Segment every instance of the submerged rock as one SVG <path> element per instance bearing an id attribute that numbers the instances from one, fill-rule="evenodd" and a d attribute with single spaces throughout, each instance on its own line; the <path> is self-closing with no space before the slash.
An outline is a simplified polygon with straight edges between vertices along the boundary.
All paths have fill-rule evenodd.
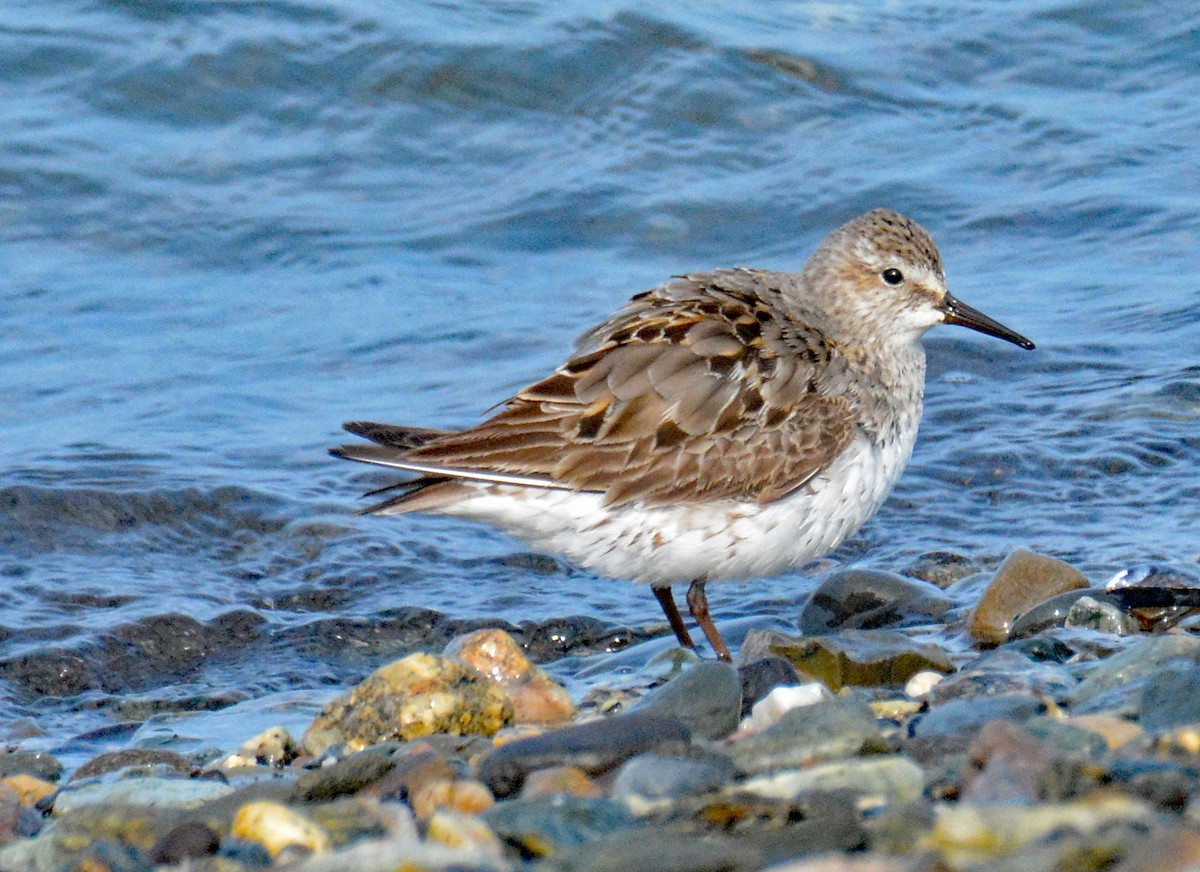
<path id="1" fill-rule="evenodd" d="M 875 629 L 901 627 L 929 623 L 945 614 L 953 605 L 953 601 L 941 593 L 940 589 L 929 583 L 878 570 L 852 569 L 832 573 L 824 579 L 801 611 L 798 627 L 805 635 L 817 635 L 844 629 Z"/>
<path id="2" fill-rule="evenodd" d="M 748 635 L 743 650 L 750 649 L 754 654 L 769 653 L 784 657 L 798 669 L 819 679 L 835 692 L 846 685 L 867 686 L 902 685 L 915 673 L 926 670 L 948 673 L 954 670 L 953 663 L 944 651 L 932 643 L 921 643 L 895 631 L 885 630 L 847 630 L 835 635 L 794 638 L 772 631 L 755 631 Z"/>
<path id="3" fill-rule="evenodd" d="M 413 654 L 378 669 L 356 687 L 329 703 L 306 730 L 302 742 L 307 753 L 318 754 L 335 743 L 344 742 L 355 750 L 389 739 L 412 739 L 436 733 L 491 735 L 512 721 L 512 705 L 502 690 L 475 671 L 448 659 L 426 654 Z"/>
<path id="4" fill-rule="evenodd" d="M 1017 549 L 1010 554 L 997 570 L 972 613 L 969 625 L 970 633 L 982 643 L 997 645 L 1007 640 L 1014 620 L 1023 613 L 1051 597 L 1069 590 L 1089 587 L 1089 582 L 1079 570 L 1061 560 L 1024 549 Z"/>

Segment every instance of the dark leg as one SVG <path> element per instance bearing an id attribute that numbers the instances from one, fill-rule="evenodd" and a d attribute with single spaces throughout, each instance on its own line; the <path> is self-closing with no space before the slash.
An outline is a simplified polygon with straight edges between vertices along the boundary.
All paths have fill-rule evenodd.
<path id="1" fill-rule="evenodd" d="M 675 603 L 671 587 L 651 587 L 665 615 L 681 646 L 688 648 L 695 648 L 694 644 Z"/>
<path id="2" fill-rule="evenodd" d="M 719 659 L 726 661 L 732 660 L 728 649 L 710 616 L 705 587 L 705 580 L 694 580 L 689 588 L 686 599 L 691 613 L 704 633 L 714 651 Z"/>

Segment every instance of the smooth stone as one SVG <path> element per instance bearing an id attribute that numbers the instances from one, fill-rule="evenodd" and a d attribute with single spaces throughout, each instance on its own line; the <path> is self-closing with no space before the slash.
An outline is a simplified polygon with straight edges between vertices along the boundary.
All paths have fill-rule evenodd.
<path id="1" fill-rule="evenodd" d="M 495 801 L 490 791 L 482 783 L 472 779 L 430 780 L 409 796 L 409 803 L 418 821 L 427 821 L 436 811 L 443 810 L 476 815 L 493 806 Z"/>
<path id="2" fill-rule="evenodd" d="M 426 840 L 454 849 L 480 854 L 494 859 L 498 862 L 504 862 L 505 850 L 502 842 L 486 823 L 477 816 L 443 809 L 435 812 L 429 819 L 426 825 Z"/>
<path id="3" fill-rule="evenodd" d="M 806 635 L 819 635 L 845 629 L 874 629 L 902 627 L 930 623 L 945 614 L 954 604 L 940 589 L 929 583 L 878 570 L 850 569 L 833 572 L 821 582 L 801 611 L 798 624 L 801 632 Z"/>
<path id="4" fill-rule="evenodd" d="M 876 750 L 882 747 L 882 730 L 871 708 L 864 702 L 850 698 L 837 698 L 786 712 L 778 722 L 762 732 L 741 735 L 726 748 L 741 771 L 753 774 L 802 767 L 818 761 L 854 756 L 865 750 Z"/>
<path id="5" fill-rule="evenodd" d="M 487 850 L 474 846 L 452 848 L 437 842 L 403 835 L 398 837 L 378 838 L 356 843 L 331 851 L 310 856 L 299 862 L 285 864 L 287 872 L 512 872 L 514 867 L 508 862 L 493 855 Z M 242 872 L 240 866 L 228 872 Z"/>
<path id="6" fill-rule="evenodd" d="M 998 645 L 1008 639 L 1012 623 L 1018 616 L 1051 597 L 1069 590 L 1089 587 L 1088 579 L 1077 569 L 1064 561 L 1024 549 L 1016 549 L 1008 555 L 996 572 L 972 613 L 969 623 L 969 630 L 972 636 L 986 644 Z"/>
<path id="7" fill-rule="evenodd" d="M 964 578 L 978 572 L 979 565 L 969 557 L 951 552 L 935 551 L 921 555 L 904 569 L 905 576 L 927 582 L 942 590 Z"/>
<path id="8" fill-rule="evenodd" d="M 905 694 L 914 699 L 926 696 L 945 678 L 944 674 L 935 671 L 925 670 L 914 674 L 906 683 L 904 687 Z"/>
<path id="9" fill-rule="evenodd" d="M 1104 693 L 1160 669 L 1165 664 L 1175 660 L 1185 661 L 1184 668 L 1193 667 L 1200 656 L 1200 639 L 1193 636 L 1178 634 L 1166 634 L 1137 640 L 1129 647 L 1099 663 L 1069 695 L 1071 706 L 1081 705 Z"/>
<path id="10" fill-rule="evenodd" d="M 952 868 L 963 868 L 973 864 L 985 864 L 1062 829 L 1069 828 L 1081 833 L 1090 833 L 1115 823 L 1129 821 L 1150 823 L 1153 819 L 1150 808 L 1126 796 L 1107 794 L 1072 803 L 1046 803 L 1030 806 L 975 806 L 964 803 L 936 805 L 934 828 L 919 842 L 925 849 L 937 851 Z"/>
<path id="11" fill-rule="evenodd" d="M 557 766 L 531 772 L 526 777 L 520 793 L 521 798 L 535 798 L 560 794 L 595 797 L 604 795 L 604 791 L 581 768 L 570 766 Z"/>
<path id="12" fill-rule="evenodd" d="M 275 726 L 267 729 L 246 741 L 229 757 L 217 764 L 219 768 L 228 769 L 247 764 L 282 768 L 294 761 L 300 752 L 299 747 L 287 729 L 281 726 Z"/>
<path id="13" fill-rule="evenodd" d="M 74 784 L 64 788 L 54 797 L 53 813 L 56 818 L 71 814 L 86 806 L 102 806 L 123 805 L 181 809 L 194 808 L 233 793 L 235 789 L 226 783 L 214 779 L 144 776 L 110 781 Z"/>
<path id="14" fill-rule="evenodd" d="M 727 663 L 713 662 L 701 662 L 684 671 L 678 676 L 650 693 L 631 708 L 631 713 L 676 718 L 684 724 L 693 736 L 713 740 L 722 738 L 736 730 L 740 719 L 742 685 L 737 670 Z"/>
<path id="15" fill-rule="evenodd" d="M 492 735 L 512 720 L 512 706 L 502 689 L 473 670 L 446 658 L 417 653 L 379 668 L 358 685 L 329 703 L 306 730 L 301 744 L 308 753 L 317 755 L 334 744 L 344 742 L 354 750 L 392 739 L 410 740 L 436 733 Z"/>
<path id="16" fill-rule="evenodd" d="M 63 765 L 52 755 L 45 752 L 22 750 L 10 750 L 0 752 L 0 776 L 27 774 L 51 782 L 58 782 L 63 772 Z"/>
<path id="17" fill-rule="evenodd" d="M 479 777 L 499 799 L 519 791 L 527 774 L 538 769 L 554 766 L 575 766 L 592 776 L 610 771 L 631 757 L 647 752 L 682 753 L 690 746 L 691 736 L 686 726 L 679 719 L 641 713 L 630 713 L 578 724 L 507 743 L 488 754 L 479 765 Z"/>
<path id="18" fill-rule="evenodd" d="M 1144 735 L 1143 729 L 1137 724 L 1126 719 L 1100 714 L 1072 715 L 1067 722 L 1071 726 L 1093 733 L 1103 741 L 1109 750 L 1115 750 L 1122 747 Z"/>
<path id="19" fill-rule="evenodd" d="M 636 836 L 620 834 L 597 839 L 554 859 L 553 868 L 558 872 L 671 872 L 752 872 L 763 867 L 763 859 L 760 853 L 732 838 L 720 835 L 708 835 L 700 839 L 694 834 L 646 829 L 638 832 Z"/>
<path id="20" fill-rule="evenodd" d="M 1142 757 L 1123 758 L 1119 756 L 1109 761 L 1106 774 L 1114 787 L 1126 794 L 1149 803 L 1162 810 L 1177 814 L 1179 810 L 1193 801 L 1200 772 L 1196 766 L 1188 766 L 1174 761 Z"/>
<path id="21" fill-rule="evenodd" d="M 764 698 L 754 704 L 750 716 L 742 722 L 741 729 L 754 731 L 768 728 L 779 720 L 788 711 L 832 699 L 830 691 L 821 682 L 811 682 L 806 684 L 776 687 Z"/>
<path id="22" fill-rule="evenodd" d="M 278 857 L 285 849 L 297 847 L 314 852 L 324 852 L 331 849 L 331 841 L 327 832 L 313 820 L 280 803 L 261 801 L 248 803 L 239 809 L 232 822 L 231 833 L 234 837 L 261 844 L 274 857 Z"/>
<path id="23" fill-rule="evenodd" d="M 1024 721 L 1021 726 L 1032 735 L 1049 743 L 1058 755 L 1085 762 L 1099 762 L 1105 757 L 1109 749 L 1102 737 L 1075 724 L 1073 719 L 1064 720 L 1060 711 L 1035 716 Z"/>
<path id="24" fill-rule="evenodd" d="M 294 784 L 292 795 L 296 801 L 328 801 L 342 796 L 354 794 L 366 787 L 376 784 L 393 770 L 398 764 L 394 755 L 397 746 L 393 743 L 385 743 L 349 755 L 327 765 L 303 772 Z"/>
<path id="25" fill-rule="evenodd" d="M 1019 722 L 1039 714 L 1044 708 L 1042 701 L 1032 695 L 1018 694 L 1007 694 L 998 696 L 951 700 L 936 706 L 914 723 L 913 732 L 917 738 L 950 737 L 970 737 L 988 723 L 1002 719 Z"/>
<path id="26" fill-rule="evenodd" d="M 862 814 L 849 794 L 843 791 L 812 791 L 791 799 L 773 800 L 735 793 L 707 803 L 700 808 L 696 820 L 702 832 L 719 831 L 735 837 L 739 845 L 759 851 L 767 866 L 802 855 L 828 851 L 858 851 L 866 846 L 866 834 L 862 826 Z"/>
<path id="27" fill-rule="evenodd" d="M 1007 640 L 1013 640 L 1029 638 L 1052 628 L 1064 626 L 1071 609 L 1079 599 L 1090 596 L 1096 598 L 1103 597 L 1104 593 L 1088 588 L 1078 588 L 1051 597 L 1033 606 L 1014 619 L 1007 635 Z"/>
<path id="28" fill-rule="evenodd" d="M 1159 733 L 1181 726 L 1200 723 L 1200 675 L 1195 664 L 1186 669 L 1168 668 L 1150 676 L 1143 687 L 1140 722 L 1143 729 L 1151 733 Z"/>
<path id="29" fill-rule="evenodd" d="M 743 718 L 749 715 L 754 704 L 766 697 L 777 687 L 800 685 L 809 680 L 802 678 L 792 665 L 785 659 L 776 655 L 770 655 L 742 663 L 738 668 L 742 686 L 741 694 L 742 702 L 741 714 Z"/>
<path id="30" fill-rule="evenodd" d="M 1112 868 L 1110 872 L 1194 872 L 1200 868 L 1200 835 L 1184 827 L 1176 826 L 1168 829 L 1158 829 L 1148 834 L 1128 852 L 1119 864 Z"/>
<path id="31" fill-rule="evenodd" d="M 920 643 L 898 632 L 889 630 L 845 630 L 835 635 L 794 638 L 776 632 L 759 630 L 751 633 L 744 644 L 744 649 L 783 656 L 799 670 L 824 682 L 831 690 L 836 691 L 847 685 L 866 686 L 903 685 L 912 675 L 924 670 L 952 672 L 955 667 L 945 652 L 932 643 Z"/>
<path id="32" fill-rule="evenodd" d="M 519 798 L 500 803 L 482 814 L 481 818 L 502 840 L 518 848 L 524 855 L 532 857 L 553 857 L 560 853 L 601 837 L 635 828 L 638 822 L 622 805 L 609 799 L 557 795 L 549 797 L 530 799 Z"/>
<path id="33" fill-rule="evenodd" d="M 1186 617 L 1196 615 L 1196 607 L 1200 602 L 1200 577 L 1168 567 L 1144 566 L 1120 572 L 1106 584 L 1106 589 L 1134 618 L 1145 631 L 1162 632 L 1180 624 Z"/>
<path id="34" fill-rule="evenodd" d="M 718 790 L 736 778 L 738 770 L 731 760 L 719 754 L 694 752 L 686 757 L 671 757 L 655 754 L 643 754 L 626 761 L 617 771 L 611 787 L 611 798 L 623 803 L 638 815 L 646 814 L 658 801 L 668 801 L 685 796 Z"/>
<path id="35" fill-rule="evenodd" d="M 495 683 L 506 692 L 512 705 L 514 723 L 557 723 L 570 720 L 576 713 L 570 694 L 542 669 L 531 661 L 521 647 L 511 635 L 499 629 L 487 628 L 457 637 L 447 645 L 443 655 L 470 668 Z"/>
<path id="36" fill-rule="evenodd" d="M 790 799 L 810 791 L 847 791 L 859 797 L 859 805 L 873 809 L 886 804 L 901 804 L 915 801 L 921 797 L 925 781 L 925 771 L 914 761 L 902 755 L 885 755 L 868 757 L 815 765 L 804 770 L 784 770 L 754 777 L 739 785 L 739 789 L 766 798 Z"/>
<path id="37" fill-rule="evenodd" d="M 1079 680 L 1066 668 L 1054 663 L 1040 663 L 1029 658 L 1018 650 L 1002 647 L 987 652 L 962 667 L 956 674 L 946 677 L 931 690 L 928 698 L 933 702 L 943 702 L 958 698 L 1001 695 L 1015 693 L 1038 694 L 1060 699 L 1077 686 Z"/>
<path id="38" fill-rule="evenodd" d="M 1083 596 L 1071 606 L 1064 624 L 1067 628 L 1089 630 L 1117 635 L 1128 635 L 1140 632 L 1140 626 L 1136 619 L 1127 614 L 1105 596 Z"/>
<path id="39" fill-rule="evenodd" d="M 126 770 L 126 774 L 151 774 L 160 775 L 170 772 L 185 774 L 192 772 L 196 767 L 193 761 L 181 754 L 171 751 L 152 749 L 132 748 L 103 753 L 94 758 L 76 770 L 71 776 L 70 781 L 84 780 L 101 775 Z"/>
<path id="40" fill-rule="evenodd" d="M 202 821 L 192 820 L 182 822 L 156 841 L 149 852 L 149 858 L 152 863 L 160 865 L 177 865 L 187 860 L 211 855 L 216 853 L 220 846 L 220 841 L 216 833 Z"/>
<path id="41" fill-rule="evenodd" d="M 25 773 L 21 773 L 0 778 L 0 785 L 14 793 L 22 805 L 33 806 L 52 794 L 58 789 L 55 784 Z"/>
<path id="42" fill-rule="evenodd" d="M 981 728 L 968 752 L 973 765 L 969 770 L 960 797 L 960 801 L 977 805 L 1029 805 L 1048 800 L 1060 800 L 1073 797 L 1082 764 L 1068 760 L 1050 743 L 1035 736 L 1026 729 L 1008 721 L 992 721 Z M 1097 770 L 1092 787 L 1101 773 Z"/>

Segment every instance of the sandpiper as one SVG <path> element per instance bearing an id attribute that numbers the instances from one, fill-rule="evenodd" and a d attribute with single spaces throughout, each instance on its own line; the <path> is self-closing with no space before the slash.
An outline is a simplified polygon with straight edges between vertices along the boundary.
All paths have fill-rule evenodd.
<path id="1" fill-rule="evenodd" d="M 925 365 L 920 337 L 939 322 L 962 325 L 1032 350 L 1034 343 L 949 294 L 937 245 L 918 223 L 894 211 L 877 208 L 832 231 L 797 273 L 738 268 L 683 275 L 642 293 L 579 339 L 575 352 L 554 372 L 517 393 L 486 421 L 461 432 L 363 422 L 347 422 L 345 429 L 374 442 L 333 448 L 338 457 L 405 470 L 418 476 L 390 488 L 390 497 L 362 511 L 369 514 L 438 513 L 492 524 L 540 551 L 557 554 L 598 574 L 649 583 L 681 645 L 694 645 L 672 595 L 672 584 L 689 583 L 686 603 L 719 658 L 731 656 L 708 611 L 707 582 L 768 576 L 827 553 L 859 528 L 883 503 L 911 455 L 922 411 Z"/>

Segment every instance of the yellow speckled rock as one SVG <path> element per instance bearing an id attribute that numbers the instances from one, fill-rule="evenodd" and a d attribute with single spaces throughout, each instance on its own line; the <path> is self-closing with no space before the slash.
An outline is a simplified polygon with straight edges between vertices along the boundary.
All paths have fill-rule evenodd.
<path id="1" fill-rule="evenodd" d="M 512 705 L 502 689 L 473 670 L 446 658 L 420 653 L 381 667 L 347 693 L 332 701 L 310 725 L 301 742 L 307 753 L 318 754 L 333 744 L 344 742 L 355 751 L 388 739 L 411 740 L 436 733 L 491 735 L 512 720 Z"/>
<path id="2" fill-rule="evenodd" d="M 279 803 L 267 801 L 259 801 L 246 804 L 239 809 L 232 822 L 231 833 L 235 837 L 260 844 L 274 857 L 288 847 L 302 847 L 317 853 L 328 851 L 331 846 L 329 835 L 318 824 Z"/>
<path id="3" fill-rule="evenodd" d="M 426 782 L 410 795 L 409 802 L 418 820 L 428 820 L 436 811 L 444 809 L 469 814 L 478 814 L 493 806 L 495 801 L 490 791 L 480 782 L 469 779 L 439 780 Z"/>
<path id="4" fill-rule="evenodd" d="M 518 643 L 506 632 L 496 629 L 484 629 L 458 637 L 451 641 L 444 652 L 446 656 L 475 670 L 506 690 L 512 703 L 515 723 L 555 723 L 569 720 L 575 715 L 575 708 L 568 692 L 528 659 Z"/>
<path id="5" fill-rule="evenodd" d="M 20 773 L 0 779 L 0 784 L 14 792 L 22 805 L 32 806 L 46 796 L 54 792 L 58 788 L 53 784 L 25 773 Z"/>

